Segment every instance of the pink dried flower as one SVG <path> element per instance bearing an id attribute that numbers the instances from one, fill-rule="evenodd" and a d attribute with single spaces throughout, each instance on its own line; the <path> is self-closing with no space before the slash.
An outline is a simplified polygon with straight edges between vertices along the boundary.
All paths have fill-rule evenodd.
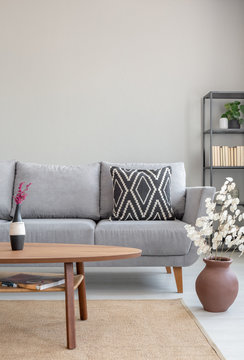
<path id="1" fill-rule="evenodd" d="M 29 187 L 32 183 L 27 184 L 24 190 L 22 190 L 23 184 L 26 182 L 21 182 L 18 187 L 18 191 L 16 195 L 17 196 L 13 196 L 14 200 L 15 200 L 16 204 L 20 204 L 25 200 L 27 195 L 26 192 L 27 190 L 28 192 Z"/>

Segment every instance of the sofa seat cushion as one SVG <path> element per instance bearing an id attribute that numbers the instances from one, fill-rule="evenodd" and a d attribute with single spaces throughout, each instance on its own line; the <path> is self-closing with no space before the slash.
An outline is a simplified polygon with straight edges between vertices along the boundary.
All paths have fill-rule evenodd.
<path id="1" fill-rule="evenodd" d="M 26 242 L 39 242 L 62 243 L 87 244 L 94 244 L 94 235 L 95 223 L 93 220 L 85 219 L 25 219 L 26 233 Z"/>
<path id="2" fill-rule="evenodd" d="M 17 162 L 16 169 L 16 173 L 14 189 L 16 194 L 19 183 L 23 181 L 27 183 L 31 182 L 32 184 L 28 192 L 27 198 L 23 203 L 21 213 L 23 218 L 76 218 L 97 220 L 100 218 L 99 209 L 99 193 L 100 163 L 76 166 L 64 166 Z M 11 214 L 13 217 L 15 204 L 13 203 Z"/>
<path id="3" fill-rule="evenodd" d="M 0 219 L 9 220 L 10 218 L 10 214 L 12 202 L 14 177 L 15 173 L 15 161 L 0 161 L 0 192 L 1 196 L 0 203 Z"/>
<path id="4" fill-rule="evenodd" d="M 95 223 L 93 220 L 85 219 L 24 219 L 26 229 L 26 233 L 25 242 L 56 243 L 62 243 L 85 244 L 94 244 L 94 235 Z M 9 226 L 10 222 L 2 223 L 1 221 L 0 226 L 0 241 L 9 241 Z"/>
<path id="5" fill-rule="evenodd" d="M 129 247 L 133 247 L 142 249 L 142 255 L 155 256 L 180 255 L 184 255 L 188 253 L 192 242 L 187 236 L 184 227 L 185 223 L 179 220 L 171 221 L 119 221 L 101 220 L 97 225 L 95 231 L 95 245 L 115 245 Z"/>

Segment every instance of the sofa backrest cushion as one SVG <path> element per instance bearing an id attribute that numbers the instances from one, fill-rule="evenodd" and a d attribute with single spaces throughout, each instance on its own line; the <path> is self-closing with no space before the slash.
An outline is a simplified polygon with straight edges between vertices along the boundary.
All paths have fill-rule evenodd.
<path id="1" fill-rule="evenodd" d="M 166 166 L 170 166 L 172 170 L 171 187 L 171 202 L 176 218 L 181 219 L 184 213 L 185 203 L 185 190 L 186 186 L 185 173 L 184 163 L 180 162 L 176 163 L 117 163 L 101 162 L 101 177 L 100 200 L 100 216 L 104 219 L 108 218 L 112 215 L 113 203 L 113 191 L 112 180 L 110 172 L 110 167 L 115 166 L 130 169 L 158 169 Z"/>
<path id="2" fill-rule="evenodd" d="M 10 218 L 10 213 L 11 209 L 13 192 L 13 188 L 15 169 L 15 161 L 0 161 L 0 215 L 0 219 L 7 220 L 11 219 Z"/>
<path id="3" fill-rule="evenodd" d="M 87 165 L 73 166 L 45 165 L 30 163 L 17 162 L 15 182 L 14 188 L 16 194 L 19 183 L 23 181 L 27 183 L 31 182 L 32 184 L 28 191 L 27 199 L 22 204 L 21 215 L 25 218 L 87 218 L 95 220 L 99 220 L 99 188 L 100 164 L 96 163 Z M 11 214 L 13 217 L 15 204 L 13 204 Z"/>

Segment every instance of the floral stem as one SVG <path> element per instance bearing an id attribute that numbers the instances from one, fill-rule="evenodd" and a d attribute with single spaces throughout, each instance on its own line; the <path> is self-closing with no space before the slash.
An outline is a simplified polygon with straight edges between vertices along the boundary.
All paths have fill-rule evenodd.
<path id="1" fill-rule="evenodd" d="M 224 247 L 224 241 L 222 240 L 221 253 L 221 257 L 223 255 Z"/>

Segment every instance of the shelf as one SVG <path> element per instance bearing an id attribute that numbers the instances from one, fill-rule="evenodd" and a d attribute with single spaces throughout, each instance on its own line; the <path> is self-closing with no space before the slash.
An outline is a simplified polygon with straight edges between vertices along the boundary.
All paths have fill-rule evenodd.
<path id="1" fill-rule="evenodd" d="M 214 182 L 218 170 L 226 170 L 230 177 L 234 170 L 243 171 L 244 165 L 240 166 L 213 166 L 213 158 L 212 147 L 215 142 L 214 139 L 217 139 L 217 135 L 221 136 L 222 143 L 226 141 L 222 135 L 240 134 L 243 138 L 244 132 L 244 125 L 238 129 L 221 129 L 216 126 L 216 128 L 213 128 L 213 108 L 216 103 L 213 99 L 219 99 L 226 100 L 226 103 L 235 100 L 244 100 L 244 90 L 240 91 L 210 91 L 202 97 L 202 153 L 203 165 L 210 164 L 207 166 L 203 166 L 202 171 L 202 183 L 204 187 L 207 179 L 210 186 L 213 186 L 215 181 Z M 235 142 L 231 136 L 229 136 L 228 140 L 232 139 L 230 143 L 235 143 L 236 146 L 230 146 L 232 147 L 240 146 L 238 138 L 235 137 Z M 209 120 L 208 125 L 206 122 L 206 111 L 209 111 Z M 206 150 L 209 147 L 210 159 L 209 161 Z M 226 161 L 224 163 L 233 163 L 235 162 Z M 238 164 L 243 163 L 238 161 Z M 214 164 L 219 163 L 215 161 Z"/>
<path id="2" fill-rule="evenodd" d="M 56 292 L 65 291 L 65 284 L 63 284 L 61 285 L 56 287 L 48 288 L 44 290 L 31 290 L 23 288 L 5 287 L 0 286 L 0 292 L 4 293 L 23 292 L 49 292 Z M 76 290 L 82 281 L 83 279 L 83 275 L 74 275 L 74 290 Z M 53 276 L 54 280 L 56 276 L 58 277 L 63 276 L 64 276 L 64 274 L 60 274 L 40 273 L 31 273 L 29 274 L 40 275 L 48 275 Z M 16 274 L 17 273 L 1 272 L 1 279 L 4 275 L 4 277 L 8 277 Z"/>
<path id="3" fill-rule="evenodd" d="M 212 94 L 212 98 L 215 99 L 244 99 L 244 92 L 240 91 L 227 92 L 223 91 L 212 91 L 208 93 L 202 98 L 206 99 L 210 99 L 210 95 Z"/>
<path id="4" fill-rule="evenodd" d="M 212 130 L 212 134 L 244 134 L 244 128 L 242 129 L 225 129 L 227 130 L 221 129 L 214 129 Z M 204 131 L 204 134 L 210 134 L 210 129 Z"/>
<path id="5" fill-rule="evenodd" d="M 211 169 L 209 168 L 216 169 L 244 169 L 244 166 L 215 166 L 209 167 L 211 166 L 205 166 L 204 169 Z"/>
<path id="6" fill-rule="evenodd" d="M 242 202 L 237 205 L 238 206 L 244 206 L 244 203 Z M 222 206 L 222 204 L 218 204 L 217 202 L 216 206 Z"/>

